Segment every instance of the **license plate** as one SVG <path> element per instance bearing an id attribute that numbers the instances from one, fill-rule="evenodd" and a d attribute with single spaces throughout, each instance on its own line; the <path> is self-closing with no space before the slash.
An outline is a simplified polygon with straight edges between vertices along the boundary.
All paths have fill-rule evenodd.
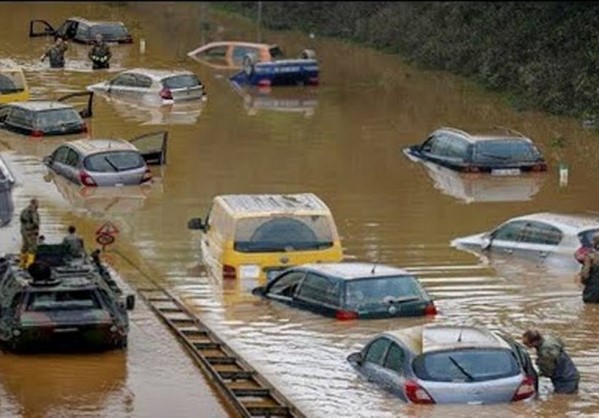
<path id="1" fill-rule="evenodd" d="M 260 267 L 257 265 L 243 265 L 241 266 L 240 267 L 240 278 L 242 279 L 247 278 L 251 279 L 254 278 L 258 278 L 260 274 Z"/>
<path id="2" fill-rule="evenodd" d="M 521 171 L 517 168 L 513 168 L 515 169 L 493 169 L 491 172 L 492 175 L 499 176 L 513 176 L 520 175 Z"/>

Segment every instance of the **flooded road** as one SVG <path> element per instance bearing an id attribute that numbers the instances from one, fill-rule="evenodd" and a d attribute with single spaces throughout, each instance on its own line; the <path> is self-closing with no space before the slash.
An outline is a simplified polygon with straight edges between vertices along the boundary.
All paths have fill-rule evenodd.
<path id="1" fill-rule="evenodd" d="M 69 223 L 75 223 L 91 247 L 96 229 L 108 219 L 120 228 L 119 240 L 107 257 L 124 278 L 134 283 L 142 272 L 165 284 L 310 417 L 460 416 L 483 413 L 498 416 L 593 416 L 599 403 L 599 349 L 596 344 L 599 307 L 584 306 L 571 274 L 557 274 L 542 267 L 506 260 L 484 260 L 449 247 L 450 239 L 487 230 L 513 216 L 545 210 L 575 212 L 599 210 L 593 191 L 599 181 L 597 166 L 599 138 L 575 121 L 531 112 L 515 112 L 501 99 L 449 74 L 420 71 L 395 57 L 347 44 L 290 33 L 263 33 L 264 39 L 280 45 L 292 57 L 308 46 L 317 52 L 321 68 L 321 85 L 316 91 L 266 95 L 235 91 L 220 73 L 185 58 L 185 53 L 210 38 L 255 40 L 255 26 L 226 16 L 210 15 L 211 33 L 201 33 L 200 8 L 192 3 L 139 5 L 114 9 L 101 4 L 0 4 L 5 35 L 0 41 L 3 56 L 24 67 L 34 98 L 55 97 L 105 79 L 119 69 L 136 67 L 185 68 L 194 71 L 206 85 L 208 103 L 188 112 L 146 109 L 97 97 L 91 125 L 92 136 L 130 138 L 159 129 L 169 129 L 169 166 L 153 170 L 156 180 L 151 189 L 86 190 L 47 176 L 39 160 L 65 138 L 37 141 L 0 131 L 0 149 L 16 174 L 15 209 L 17 214 L 32 195 L 40 199 L 43 232 L 49 241 L 60 238 Z M 358 376 L 344 359 L 377 332 L 420 324 L 426 320 L 414 319 L 339 322 L 257 299 L 248 293 L 249 284 L 227 282 L 206 276 L 199 262 L 199 235 L 186 229 L 188 217 L 204 216 L 214 195 L 232 193 L 315 193 L 331 207 L 348 258 L 407 267 L 419 275 L 441 311 L 434 322 L 486 326 L 518 336 L 529 326 L 560 334 L 582 375 L 579 395 L 566 397 L 551 394 L 549 381 L 543 379 L 539 401 L 491 407 L 462 406 L 410 407 Z M 184 352 L 140 303 L 133 313 L 129 352 L 75 358 L 0 356 L 0 416 L 198 416 L 222 416 L 226 414 Z M 550 162 L 548 174 L 515 180 L 462 178 L 409 161 L 400 150 L 423 139 L 439 126 L 482 127 L 504 125 L 531 136 Z M 111 72 L 89 72 L 85 46 L 71 44 L 65 71 L 47 70 L 38 59 L 51 40 L 27 37 L 28 19 L 41 18 L 57 23 L 72 15 L 122 20 L 131 28 L 135 39 L 146 38 L 147 55 L 139 55 L 138 44 L 115 47 Z M 551 139 L 561 135 L 567 140 L 561 158 L 570 166 L 569 185 L 560 187 Z M 17 219 L 0 231 L 1 251 L 18 251 L 20 242 Z M 65 382 L 58 392 L 55 381 Z"/>

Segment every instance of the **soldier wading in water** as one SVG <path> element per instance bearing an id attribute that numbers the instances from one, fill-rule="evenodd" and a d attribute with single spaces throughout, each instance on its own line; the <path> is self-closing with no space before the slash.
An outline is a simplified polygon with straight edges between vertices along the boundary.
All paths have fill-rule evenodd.
<path id="1" fill-rule="evenodd" d="M 53 46 L 44 53 L 40 58 L 42 62 L 48 57 L 50 62 L 50 68 L 64 68 L 65 62 L 64 54 L 68 47 L 68 42 L 64 41 L 59 36 L 56 40 Z"/>
<path id="2" fill-rule="evenodd" d="M 104 42 L 101 34 L 97 34 L 95 38 L 95 42 L 88 54 L 89 59 L 92 61 L 92 69 L 104 69 L 109 68 L 109 61 L 112 55 L 109 46 Z"/>
<path id="3" fill-rule="evenodd" d="M 32 198 L 28 206 L 24 208 L 20 215 L 20 229 L 22 237 L 22 245 L 20 257 L 20 265 L 22 268 L 26 268 L 33 263 L 37 249 L 40 223 L 38 211 L 38 199 Z"/>

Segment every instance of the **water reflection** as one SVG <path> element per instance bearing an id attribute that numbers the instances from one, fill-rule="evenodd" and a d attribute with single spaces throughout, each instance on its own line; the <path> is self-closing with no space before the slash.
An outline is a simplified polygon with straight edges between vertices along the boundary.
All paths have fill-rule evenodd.
<path id="1" fill-rule="evenodd" d="M 311 87 L 303 87 L 297 88 L 287 87 L 281 88 L 259 87 L 242 87 L 234 83 L 230 83 L 234 90 L 243 98 L 245 110 L 249 116 L 256 116 L 259 112 L 270 111 L 297 113 L 303 113 L 305 117 L 310 117 L 314 115 L 316 107 L 318 103 L 318 89 Z"/>
<path id="2" fill-rule="evenodd" d="M 8 396 L 7 403 L 15 403 L 20 416 L 72 416 L 87 413 L 97 413 L 105 408 L 105 404 L 114 396 L 120 398 L 117 403 L 126 404 L 131 402 L 130 396 L 124 389 L 127 372 L 126 355 L 122 352 L 112 352 L 104 354 L 63 356 L 59 355 L 44 355 L 28 356 L 5 354 L 0 354 L 0 381 Z M 32 372 L 36 377 L 32 379 Z"/>
<path id="3" fill-rule="evenodd" d="M 463 174 L 439 165 L 426 161 L 421 160 L 405 154 L 411 161 L 421 163 L 429 177 L 433 180 L 434 187 L 443 193 L 467 203 L 482 202 L 494 202 L 527 201 L 532 199 L 539 191 L 546 178 L 543 174 L 525 174 L 518 176 L 501 177 L 484 174 Z"/>

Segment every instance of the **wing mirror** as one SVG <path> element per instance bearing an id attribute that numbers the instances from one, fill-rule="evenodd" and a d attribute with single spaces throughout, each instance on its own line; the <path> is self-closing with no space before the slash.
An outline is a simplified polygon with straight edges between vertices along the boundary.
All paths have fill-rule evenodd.
<path id="1" fill-rule="evenodd" d="M 253 289 L 252 289 L 251 293 L 254 295 L 258 296 L 262 296 L 265 295 L 265 291 L 266 287 L 264 286 L 259 286 L 261 287 L 257 287 Z"/>
<path id="2" fill-rule="evenodd" d="M 135 295 L 133 294 L 129 294 L 131 295 L 127 295 L 125 301 L 125 305 L 127 310 L 133 310 L 135 306 Z"/>
<path id="3" fill-rule="evenodd" d="M 362 352 L 355 352 L 348 356 L 348 360 L 350 363 L 354 363 L 358 365 L 361 365 L 363 361 L 363 359 Z"/>
<path id="4" fill-rule="evenodd" d="M 483 250 L 487 250 L 491 246 L 492 240 L 492 234 L 486 234 L 481 237 L 481 249 Z"/>
<path id="5" fill-rule="evenodd" d="M 188 221 L 188 229 L 206 231 L 207 229 L 207 225 L 203 223 L 201 218 L 193 218 Z"/>

